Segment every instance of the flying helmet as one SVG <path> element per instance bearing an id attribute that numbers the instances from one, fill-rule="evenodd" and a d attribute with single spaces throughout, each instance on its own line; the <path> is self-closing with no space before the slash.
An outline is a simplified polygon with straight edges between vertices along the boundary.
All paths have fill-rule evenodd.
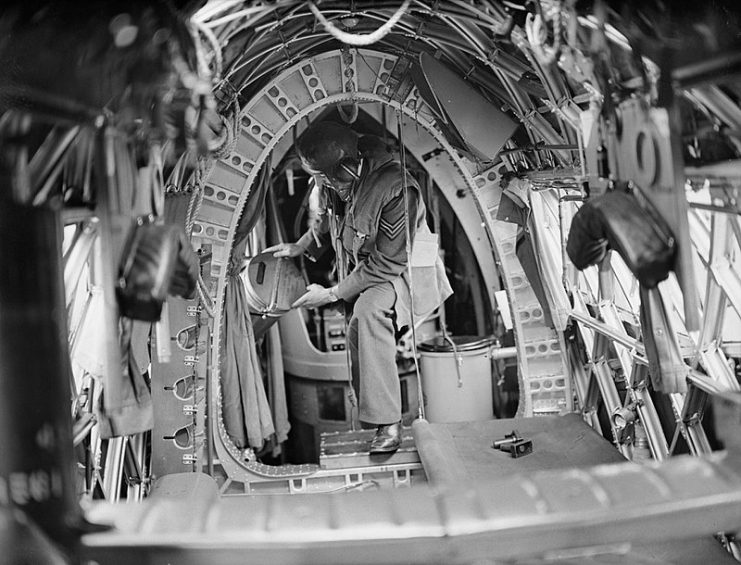
<path id="1" fill-rule="evenodd" d="M 310 126 L 298 139 L 296 145 L 298 154 L 305 170 L 335 190 L 343 200 L 348 200 L 353 185 L 359 178 L 359 169 L 358 134 L 348 127 L 332 122 L 318 122 Z"/>

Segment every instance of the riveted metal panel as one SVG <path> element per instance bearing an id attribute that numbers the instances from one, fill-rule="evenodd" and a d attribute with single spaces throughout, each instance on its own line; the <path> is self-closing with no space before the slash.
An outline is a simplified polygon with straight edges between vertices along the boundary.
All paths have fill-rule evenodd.
<path id="1" fill-rule="evenodd" d="M 204 197 L 199 216 L 199 221 L 203 222 L 207 222 L 206 235 L 210 237 L 217 237 L 226 242 L 231 219 L 235 212 L 234 208 L 213 200 L 213 196 Z M 221 236 L 224 230 L 223 240 Z"/>
<path id="2" fill-rule="evenodd" d="M 216 162 L 209 176 L 209 184 L 225 189 L 233 193 L 238 192 L 246 185 L 247 174 L 240 171 L 232 166 L 228 165 L 223 161 Z"/>
<path id="3" fill-rule="evenodd" d="M 264 145 L 259 140 L 259 138 L 255 138 L 253 134 L 245 130 L 243 123 L 243 128 L 238 137 L 236 145 L 236 151 L 245 156 L 246 159 L 252 162 L 256 162 L 264 150 Z M 259 133 L 259 128 L 256 129 Z"/>
<path id="4" fill-rule="evenodd" d="M 319 57 L 314 60 L 314 64 L 317 74 L 321 81 L 325 92 L 329 95 L 343 92 L 343 87 L 344 83 L 343 79 L 341 61 L 338 52 L 328 55 Z"/>
<path id="5" fill-rule="evenodd" d="M 387 71 L 382 71 L 383 64 L 386 58 L 375 55 L 365 54 L 355 51 L 356 58 L 355 65 L 357 72 L 357 90 L 367 92 L 374 92 L 377 85 L 381 85 L 385 86 L 385 80 L 379 76 L 382 72 L 386 72 L 386 81 L 389 75 Z M 381 92 L 376 94 L 382 94 Z"/>
<path id="6" fill-rule="evenodd" d="M 307 77 L 300 69 L 295 72 L 293 72 L 282 78 L 281 82 L 275 85 L 280 88 L 281 95 L 285 96 L 291 103 L 291 107 L 298 112 L 303 108 L 314 102 L 315 100 L 307 83 Z"/>
<path id="7" fill-rule="evenodd" d="M 306 61 L 301 65 L 299 71 L 300 75 L 303 80 L 313 103 L 321 100 L 327 98 L 327 90 L 324 84 L 317 68 L 313 62 Z"/>
<path id="8" fill-rule="evenodd" d="M 266 91 L 266 96 L 271 102 L 275 108 L 284 118 L 284 123 L 299 113 L 298 108 L 294 105 L 290 91 L 290 85 L 287 91 L 283 84 L 275 84 Z M 283 80 L 282 83 L 292 77 L 298 78 L 295 73 Z M 303 81 L 295 80 L 296 85 L 303 85 Z"/>
<path id="9" fill-rule="evenodd" d="M 261 124 L 263 130 L 259 133 L 261 142 L 267 145 L 272 137 L 285 125 L 289 118 L 275 105 L 276 100 L 266 94 L 255 101 L 251 108 L 251 117 Z M 275 98 L 285 100 L 287 104 L 287 99 L 279 96 L 277 92 Z M 271 87 L 271 91 L 277 91 L 277 87 Z"/>

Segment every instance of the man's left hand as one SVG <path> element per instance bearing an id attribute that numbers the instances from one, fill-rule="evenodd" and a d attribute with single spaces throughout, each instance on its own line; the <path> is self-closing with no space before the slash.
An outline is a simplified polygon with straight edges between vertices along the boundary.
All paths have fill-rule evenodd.
<path id="1" fill-rule="evenodd" d="M 316 308 L 334 301 L 336 300 L 330 293 L 330 289 L 324 287 L 318 284 L 310 284 L 307 288 L 307 292 L 295 301 L 291 306 L 293 308 L 303 307 L 308 308 Z"/>

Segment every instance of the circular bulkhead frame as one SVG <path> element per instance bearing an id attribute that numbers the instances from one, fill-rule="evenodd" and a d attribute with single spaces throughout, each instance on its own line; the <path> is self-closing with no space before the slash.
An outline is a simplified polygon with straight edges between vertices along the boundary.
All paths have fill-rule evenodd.
<path id="1" fill-rule="evenodd" d="M 212 254 L 212 275 L 216 281 L 212 294 L 214 308 L 210 376 L 211 391 L 220 391 L 219 361 L 223 337 L 221 323 L 227 278 L 227 267 L 237 225 L 248 196 L 266 160 L 279 161 L 292 148 L 294 129 L 298 135 L 307 127 L 309 117 L 330 106 L 341 104 L 357 104 L 396 135 L 397 120 L 401 115 L 404 147 L 427 171 L 459 218 L 479 262 L 491 304 L 497 304 L 493 293 L 500 289 L 500 276 L 507 294 L 516 342 L 520 395 L 519 416 L 562 413 L 572 410 L 572 394 L 565 361 L 562 337 L 544 322 L 543 311 L 515 254 L 516 225 L 496 220 L 500 194 L 498 170 L 470 160 L 458 153 L 435 125 L 435 115 L 414 87 L 402 102 L 391 101 L 386 94 L 398 56 L 368 49 L 346 49 L 318 54 L 284 70 L 252 97 L 241 110 L 239 118 L 240 129 L 230 154 L 209 164 L 202 201 L 193 222 L 192 241 L 195 249 L 210 246 Z M 245 482 L 256 481 L 255 466 L 247 464 L 226 433 L 222 421 L 220 392 L 216 392 L 210 397 L 209 416 L 217 455 L 230 479 Z M 461 188 L 467 196 L 459 198 Z"/>

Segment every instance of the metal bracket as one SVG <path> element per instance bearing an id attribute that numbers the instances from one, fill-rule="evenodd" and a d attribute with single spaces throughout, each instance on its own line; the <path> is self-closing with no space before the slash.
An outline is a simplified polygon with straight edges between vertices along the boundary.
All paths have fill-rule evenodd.
<path id="1" fill-rule="evenodd" d="M 183 357 L 183 362 L 185 365 L 192 366 L 198 363 L 200 359 L 200 356 L 187 355 Z"/>

